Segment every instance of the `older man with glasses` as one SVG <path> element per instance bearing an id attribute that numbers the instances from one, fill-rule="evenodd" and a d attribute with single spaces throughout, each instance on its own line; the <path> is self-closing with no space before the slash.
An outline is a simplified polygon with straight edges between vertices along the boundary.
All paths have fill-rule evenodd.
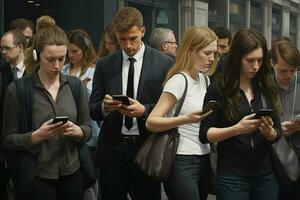
<path id="1" fill-rule="evenodd" d="M 154 48 L 167 55 L 173 58 L 175 58 L 177 49 L 177 44 L 174 33 L 171 29 L 159 27 L 157 28 L 155 28 L 152 32 L 149 39 L 149 45 Z"/>

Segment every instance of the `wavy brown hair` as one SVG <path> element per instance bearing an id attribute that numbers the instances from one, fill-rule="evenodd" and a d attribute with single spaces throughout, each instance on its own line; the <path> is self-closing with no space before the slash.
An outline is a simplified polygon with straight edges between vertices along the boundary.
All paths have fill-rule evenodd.
<path id="1" fill-rule="evenodd" d="M 261 48 L 263 52 L 263 57 L 262 64 L 259 70 L 255 76 L 252 81 L 256 84 L 261 92 L 269 103 L 276 109 L 276 91 L 272 85 L 271 76 L 271 69 L 269 65 L 268 53 L 267 44 L 265 39 L 262 34 L 256 31 L 249 29 L 244 28 L 240 30 L 236 33 L 234 37 L 229 51 L 227 60 L 225 64 L 223 72 L 219 74 L 216 78 L 216 86 L 218 91 L 221 95 L 222 99 L 219 106 L 223 107 L 229 120 L 233 121 L 237 120 L 240 115 L 241 111 L 240 81 L 241 68 L 242 62 L 242 58 L 246 55 L 259 48 Z"/>

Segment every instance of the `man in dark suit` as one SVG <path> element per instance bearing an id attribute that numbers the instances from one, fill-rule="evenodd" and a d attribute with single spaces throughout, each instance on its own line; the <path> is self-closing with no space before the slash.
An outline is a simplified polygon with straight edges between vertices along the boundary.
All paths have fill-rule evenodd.
<path id="1" fill-rule="evenodd" d="M 101 170 L 101 193 L 104 200 L 120 200 L 126 199 L 126 195 L 128 191 L 128 186 L 132 186 L 132 191 L 135 199 L 140 200 L 153 200 L 160 199 L 160 183 L 151 179 L 143 174 L 133 163 L 134 158 L 139 148 L 150 133 L 146 130 L 145 125 L 146 117 L 152 109 L 157 101 L 160 95 L 164 79 L 167 72 L 173 63 L 172 59 L 166 56 L 146 45 L 142 41 L 145 31 L 143 24 L 143 18 L 141 14 L 137 9 L 130 7 L 124 7 L 118 11 L 114 19 L 113 24 L 121 49 L 117 52 L 99 61 L 95 70 L 92 94 L 90 98 L 90 112 L 92 120 L 103 120 L 103 122 L 98 142 L 97 161 Z M 121 94 L 125 94 L 129 97 L 130 105 L 124 105 L 120 101 L 114 100 L 112 96 Z"/>
<path id="2" fill-rule="evenodd" d="M 26 38 L 20 31 L 16 30 L 12 30 L 5 33 L 4 34 L 1 39 L 1 44 L 0 48 L 2 55 L 4 59 L 7 63 L 6 63 L 0 67 L 0 132 L 2 127 L 3 107 L 4 97 L 5 91 L 8 85 L 15 79 L 22 77 L 25 73 L 25 66 L 23 62 L 24 60 L 24 49 L 27 43 Z M 0 199 L 3 200 L 7 199 L 6 192 L 7 186 L 6 188 L 7 177 L 8 177 L 6 169 L 5 171 L 4 157 L 0 148 Z"/>

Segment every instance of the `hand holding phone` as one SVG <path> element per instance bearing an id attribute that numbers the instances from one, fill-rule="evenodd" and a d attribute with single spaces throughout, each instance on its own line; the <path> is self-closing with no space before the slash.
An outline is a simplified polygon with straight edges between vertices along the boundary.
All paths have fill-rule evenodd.
<path id="1" fill-rule="evenodd" d="M 127 105 L 127 106 L 131 104 L 130 103 L 128 96 L 124 95 L 112 95 L 113 100 L 117 100 L 122 102 L 122 104 Z"/>
<path id="2" fill-rule="evenodd" d="M 293 123 L 300 123 L 300 114 L 296 116 L 291 120 Z"/>
<path id="3" fill-rule="evenodd" d="M 263 116 L 269 116 L 269 117 L 273 114 L 274 110 L 272 109 L 259 109 L 257 113 L 256 111 L 256 116 L 255 114 L 254 119 L 258 119 L 262 117 Z"/>
<path id="4" fill-rule="evenodd" d="M 68 116 L 56 116 L 53 120 L 52 124 L 55 124 L 59 122 L 63 122 L 64 125 L 69 119 Z"/>

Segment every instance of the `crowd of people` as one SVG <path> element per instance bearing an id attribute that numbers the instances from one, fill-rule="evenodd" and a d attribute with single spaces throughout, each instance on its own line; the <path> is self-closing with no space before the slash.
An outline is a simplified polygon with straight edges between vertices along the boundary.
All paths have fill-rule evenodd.
<path id="1" fill-rule="evenodd" d="M 150 35 L 149 43 L 143 39 L 146 30 L 141 12 L 133 7 L 123 7 L 116 14 L 111 24 L 106 25 L 96 52 L 88 33 L 82 29 L 74 29 L 66 32 L 49 16 L 41 16 L 36 21 L 36 26 L 28 20 L 21 18 L 13 21 L 8 31 L 1 36 L 0 49 L 5 64 L 0 67 L 0 112 L 1 116 L 0 159 L 0 200 L 99 200 L 161 200 L 161 182 L 146 175 L 134 162 L 135 156 L 150 134 L 159 134 L 173 128 L 178 128 L 179 142 L 168 178 L 163 184 L 168 200 L 206 200 L 212 186 L 216 182 L 215 193 L 218 200 L 300 200 L 300 179 L 286 182 L 279 179 L 272 147 L 283 135 L 300 160 L 300 82 L 299 78 L 300 52 L 288 37 L 279 38 L 269 51 L 263 34 L 244 27 L 232 36 L 230 31 L 223 27 L 210 28 L 205 26 L 188 28 L 178 43 L 172 30 L 164 27 L 156 27 Z M 215 181 L 210 177 L 213 173 L 211 152 L 214 147 L 217 153 Z M 183 104 L 178 116 L 173 115 L 182 99 Z M 256 115 L 262 109 L 272 110 L 271 114 Z M 205 104 L 214 103 L 214 107 L 204 111 Z"/>

